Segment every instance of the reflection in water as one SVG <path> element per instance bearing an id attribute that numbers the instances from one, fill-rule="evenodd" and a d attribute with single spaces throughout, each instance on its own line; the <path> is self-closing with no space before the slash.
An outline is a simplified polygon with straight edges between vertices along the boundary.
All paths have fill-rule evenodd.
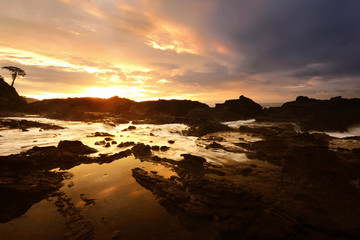
<path id="1" fill-rule="evenodd" d="M 19 218 L 14 219 L 6 224 L 0 224 L 0 239 L 14 240 L 23 239 L 46 239 L 63 240 L 63 234 L 66 232 L 65 227 L 64 220 L 53 205 L 45 199 L 40 202 L 32 206 L 26 214 Z"/>
<path id="2" fill-rule="evenodd" d="M 152 194 L 137 184 L 131 175 L 131 168 L 139 166 L 150 171 L 155 171 L 168 176 L 176 174 L 165 167 L 146 162 L 142 163 L 133 157 L 129 157 L 107 164 L 84 164 L 69 170 L 74 176 L 70 179 L 64 180 L 64 186 L 59 190 L 64 194 L 62 201 L 68 210 L 70 205 L 73 209 L 81 209 L 75 214 L 81 221 L 76 223 L 86 225 L 90 223 L 94 225 L 95 235 L 98 239 L 111 239 L 115 232 L 120 232 L 125 239 L 146 239 L 150 238 L 163 239 L 187 239 L 189 234 L 180 223 L 177 218 L 169 214 L 157 203 Z M 24 215 L 5 224 L 0 224 L 0 239 L 63 239 L 64 234 L 70 232 L 73 220 L 68 218 L 74 216 L 73 211 L 63 213 L 57 206 L 62 206 L 57 202 L 59 198 L 55 196 L 36 204 Z M 86 205 L 79 195 L 83 193 L 96 199 L 94 205 Z M 71 181 L 75 184 L 71 187 L 67 187 Z"/>

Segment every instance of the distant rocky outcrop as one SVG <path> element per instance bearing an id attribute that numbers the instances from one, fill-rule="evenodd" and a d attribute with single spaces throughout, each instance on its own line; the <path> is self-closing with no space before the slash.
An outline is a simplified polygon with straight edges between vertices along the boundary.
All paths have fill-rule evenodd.
<path id="1" fill-rule="evenodd" d="M 130 120 L 142 120 L 142 123 L 151 123 L 156 124 L 180 122 L 184 122 L 184 119 L 190 110 L 195 108 L 210 109 L 208 105 L 196 101 L 184 100 L 162 100 L 154 101 L 136 102 L 125 98 L 113 97 L 108 99 L 92 98 L 78 98 L 56 99 L 50 99 L 34 102 L 29 104 L 26 110 L 28 113 L 39 114 L 49 118 L 69 120 L 92 121 L 101 120 L 111 122 L 115 124 L 122 123 L 126 123 Z"/>
<path id="2" fill-rule="evenodd" d="M 275 107 L 263 110 L 261 115 L 257 116 L 257 120 L 262 121 L 287 121 L 298 122 L 303 127 L 308 130 L 331 131 L 346 131 L 349 126 L 360 124 L 360 99 L 347 99 L 340 97 L 335 97 L 328 100 L 319 100 L 310 98 L 303 96 L 298 96 L 295 101 L 285 103 L 280 107 Z"/>
<path id="3" fill-rule="evenodd" d="M 94 98 L 87 97 L 85 98 L 78 98 L 56 99 L 48 99 L 31 103 L 28 106 L 26 110 L 29 113 L 41 114 L 47 117 L 52 118 L 70 120 L 76 120 L 89 121 L 103 118 L 108 117 L 108 114 L 116 114 L 129 111 L 131 107 L 135 102 L 131 100 L 125 98 L 113 97 L 108 99 Z M 122 124 L 129 121 L 121 121 Z"/>
<path id="4" fill-rule="evenodd" d="M 132 105 L 130 110 L 126 115 L 131 119 L 149 119 L 152 121 L 149 123 L 165 123 L 169 123 L 183 121 L 181 118 L 186 117 L 189 112 L 193 109 L 199 109 L 210 110 L 209 106 L 203 103 L 197 101 L 185 100 L 158 100 L 156 101 L 149 101 L 139 102 Z"/>
<path id="5" fill-rule="evenodd" d="M 3 78 L 0 75 L 0 111 L 18 111 L 22 109 L 27 103 L 17 92 L 15 88 L 10 86 L 9 84 L 5 82 Z"/>
<path id="6" fill-rule="evenodd" d="M 260 104 L 256 103 L 252 100 L 242 95 L 238 99 L 226 100 L 225 103 L 221 104 L 216 104 L 213 115 L 215 119 L 221 121 L 225 121 L 244 120 L 254 118 L 259 114 L 260 114 L 262 110 L 262 106 Z"/>

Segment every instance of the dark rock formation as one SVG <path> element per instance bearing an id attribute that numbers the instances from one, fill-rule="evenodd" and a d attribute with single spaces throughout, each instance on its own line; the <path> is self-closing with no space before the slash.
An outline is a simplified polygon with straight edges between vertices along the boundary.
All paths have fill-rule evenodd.
<path id="1" fill-rule="evenodd" d="M 108 132 L 97 132 L 93 133 L 87 136 L 88 137 L 115 137 L 115 135 L 107 133 Z"/>
<path id="2" fill-rule="evenodd" d="M 130 141 L 132 142 L 122 142 L 116 146 L 120 148 L 126 147 L 133 146 L 135 145 L 135 142 Z"/>
<path id="3" fill-rule="evenodd" d="M 219 121 L 225 121 L 244 120 L 254 118 L 261 112 L 262 108 L 262 106 L 256 103 L 252 100 L 242 95 L 238 98 L 240 99 L 227 100 L 222 104 L 216 104 L 216 106 L 214 110 L 214 119 L 218 120 Z"/>
<path id="4" fill-rule="evenodd" d="M 99 121 L 113 124 L 126 123 L 130 122 L 127 119 L 133 120 L 133 124 L 140 123 L 151 123 L 156 124 L 180 122 L 184 122 L 184 118 L 191 109 L 196 108 L 205 108 L 210 109 L 207 105 L 202 103 L 188 100 L 164 100 L 141 102 L 138 103 L 129 99 L 114 97 L 109 99 L 89 98 L 80 98 L 54 99 L 39 101 L 32 103 L 27 106 L 26 111 L 30 113 L 40 114 L 45 117 L 59 119 L 70 120 L 93 121 Z"/>
<path id="5" fill-rule="evenodd" d="M 265 109 L 260 116 L 256 117 L 258 121 L 286 121 L 299 122 L 301 126 L 309 130 L 330 131 L 346 131 L 348 127 L 356 124 L 360 124 L 360 99 L 344 99 L 340 97 L 335 97 L 328 100 L 318 100 L 300 96 L 294 101 L 285 103 L 280 107 Z"/>
<path id="6" fill-rule="evenodd" d="M 41 123 L 33 121 L 23 120 L 4 119 L 0 119 L 0 128 L 19 129 L 23 130 L 23 131 L 28 129 L 29 128 L 40 128 L 40 130 L 52 130 L 63 129 L 65 128 L 52 124 Z"/>
<path id="7" fill-rule="evenodd" d="M 22 215 L 35 203 L 39 202 L 51 193 L 63 186 L 62 182 L 63 180 L 63 173 L 49 172 L 37 172 L 27 173 L 23 171 L 0 171 L 0 223 L 4 223 Z"/>
<path id="8" fill-rule="evenodd" d="M 160 147 L 158 146 L 151 146 L 151 150 L 155 151 L 159 151 L 160 149 Z"/>
<path id="9" fill-rule="evenodd" d="M 98 145 L 104 145 L 105 147 L 106 141 L 104 140 L 100 141 L 97 141 L 93 144 Z"/>
<path id="10" fill-rule="evenodd" d="M 85 202 L 85 205 L 90 205 L 95 204 L 96 199 L 92 198 L 89 196 L 83 193 L 81 193 L 80 196 L 81 200 Z"/>
<path id="11" fill-rule="evenodd" d="M 198 108 L 203 108 L 207 109 L 209 108 L 206 104 L 195 101 L 185 100 L 160 100 L 156 101 L 150 101 L 140 102 L 132 106 L 129 113 L 136 116 L 142 116 L 146 118 L 159 120 L 164 117 L 169 116 L 178 117 L 182 116 L 186 116 L 191 109 Z M 166 119 L 162 120 L 165 121 Z"/>
<path id="12" fill-rule="evenodd" d="M 171 147 L 165 146 L 161 146 L 160 149 L 160 151 L 168 151 L 170 148 Z"/>
<path id="13" fill-rule="evenodd" d="M 186 135 L 191 136 L 195 136 L 200 137 L 207 134 L 216 132 L 225 131 L 231 131 L 233 130 L 229 127 L 218 122 L 210 120 L 202 119 L 197 119 L 191 121 L 187 123 L 190 127 L 183 133 Z"/>
<path id="14" fill-rule="evenodd" d="M 83 163 L 98 163 L 111 162 L 117 159 L 123 158 L 131 155 L 131 151 L 129 150 L 109 155 L 101 155 L 98 157 L 90 157 L 85 155 L 91 153 L 98 151 L 83 144 L 79 141 L 61 141 L 58 147 L 53 146 L 43 147 L 34 147 L 27 151 L 19 154 L 14 154 L 7 156 L 0 156 L 0 172 L 23 171 L 29 171 L 50 170 L 55 168 L 68 169 Z"/>
<path id="15" fill-rule="evenodd" d="M 262 125 L 255 124 L 242 129 L 243 132 L 259 137 L 264 140 L 253 142 L 243 140 L 241 145 L 248 156 L 254 160 L 240 163 L 236 166 L 216 168 L 208 163 L 204 158 L 187 154 L 182 155 L 185 160 L 178 161 L 154 156 L 148 160 L 168 166 L 172 166 L 177 175 L 169 178 L 162 177 L 155 172 L 148 172 L 139 168 L 133 169 L 133 175 L 137 182 L 153 193 L 158 199 L 160 204 L 171 213 L 178 215 L 182 221 L 185 216 L 195 218 L 192 223 L 200 224 L 200 219 L 207 219 L 204 228 L 211 232 L 215 239 L 356 239 L 360 237 L 359 225 L 360 203 L 360 187 L 359 183 L 360 175 L 359 148 L 333 150 L 329 148 L 329 142 L 335 139 L 323 134 L 310 134 L 306 132 L 295 131 L 296 126 L 292 124 L 275 124 L 267 128 Z M 342 141 L 359 141 L 355 138 Z"/>
<path id="16" fill-rule="evenodd" d="M 131 150 L 132 152 L 135 157 L 141 159 L 150 157 L 152 155 L 151 148 L 149 145 L 146 145 L 142 143 L 137 143 Z"/>
<path id="17" fill-rule="evenodd" d="M 216 142 L 214 142 L 206 146 L 207 149 L 211 149 L 209 148 L 216 149 L 225 149 L 224 146 Z"/>
<path id="18" fill-rule="evenodd" d="M 0 110 L 1 112 L 6 111 L 19 111 L 23 109 L 27 104 L 26 100 L 24 98 L 20 97 L 15 88 L 10 86 L 9 84 L 5 82 L 3 78 L 0 75 Z"/>
<path id="19" fill-rule="evenodd" d="M 49 99 L 36 102 L 32 103 L 28 105 L 27 111 L 38 114 L 45 113 L 52 115 L 61 117 L 62 113 L 65 117 L 69 117 L 79 115 L 79 118 L 86 116 L 80 113 L 92 112 L 105 113 L 112 113 L 116 114 L 120 113 L 127 112 L 135 102 L 131 100 L 125 98 L 113 97 L 108 99 L 94 98 L 86 97 L 88 98 L 78 98 L 56 99 Z"/>
<path id="20" fill-rule="evenodd" d="M 122 130 L 123 131 L 127 131 L 136 130 L 136 127 L 131 125 L 130 126 Z"/>
<path id="21" fill-rule="evenodd" d="M 60 141 L 58 145 L 58 149 L 69 152 L 79 154 L 89 154 L 99 152 L 95 149 L 85 145 L 80 141 L 73 141 L 63 140 L 65 141 Z"/>

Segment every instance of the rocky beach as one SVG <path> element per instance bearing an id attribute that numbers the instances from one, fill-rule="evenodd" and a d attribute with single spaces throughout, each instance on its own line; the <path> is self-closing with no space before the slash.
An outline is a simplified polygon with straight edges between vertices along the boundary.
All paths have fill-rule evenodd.
<path id="1" fill-rule="evenodd" d="M 212 108 L 203 103 L 185 100 L 165 100 L 138 102 L 115 97 L 110 99 L 83 98 L 44 100 L 28 104 L 21 101 L 16 92 L 1 101 L 2 107 L 0 123 L 0 239 L 207 239 L 359 239 L 360 191 L 360 99 L 345 99 L 338 97 L 327 100 L 318 100 L 302 97 L 278 107 L 264 108 L 245 96 L 219 104 Z"/>

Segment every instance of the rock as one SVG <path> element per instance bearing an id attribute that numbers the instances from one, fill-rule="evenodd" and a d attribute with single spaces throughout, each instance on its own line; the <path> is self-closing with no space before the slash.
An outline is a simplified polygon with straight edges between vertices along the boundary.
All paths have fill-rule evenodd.
<path id="1" fill-rule="evenodd" d="M 103 140 L 108 141 L 113 141 L 113 140 L 111 137 L 107 137 Z"/>
<path id="2" fill-rule="evenodd" d="M 146 123 L 161 124 L 177 122 L 181 121 L 181 117 L 182 118 L 186 117 L 190 110 L 196 108 L 203 108 L 210 109 L 206 104 L 195 101 L 185 100 L 159 100 L 157 101 L 146 101 L 137 103 L 132 106 L 128 114 L 139 119 L 147 119 Z"/>
<path id="3" fill-rule="evenodd" d="M 117 124 L 122 123 L 128 123 L 129 121 L 123 117 L 123 113 L 128 112 L 131 107 L 135 102 L 128 99 L 116 97 L 113 97 L 108 99 L 96 98 L 77 98 L 55 99 L 47 99 L 31 103 L 27 105 L 26 110 L 27 112 L 35 114 L 43 114 L 50 118 L 62 119 L 64 120 L 87 121 L 94 121 L 104 123 L 108 122 Z"/>
<path id="4" fill-rule="evenodd" d="M 200 137 L 197 139 L 207 141 L 213 141 L 220 142 L 224 141 L 224 138 L 223 137 L 215 136 L 206 136 L 204 137 Z"/>
<path id="5" fill-rule="evenodd" d="M 32 205 L 38 203 L 49 195 L 52 194 L 58 190 L 63 186 L 62 182 L 64 173 L 43 171 L 34 171 L 34 172 L 22 170 L 18 171 L 14 169 L 7 172 L 0 167 L 0 192 L 1 198 L 0 203 L 0 223 L 6 223 L 23 215 L 30 209 Z"/>
<path id="6" fill-rule="evenodd" d="M 151 152 L 151 147 L 142 143 L 139 143 L 134 146 L 133 146 L 131 150 L 135 157 L 141 159 L 151 157 L 152 153 Z"/>
<path id="7" fill-rule="evenodd" d="M 299 122 L 301 126 L 307 130 L 328 131 L 346 131 L 349 127 L 360 123 L 360 98 L 348 99 L 344 99 L 340 97 L 331 98 L 330 100 L 319 100 L 301 96 L 294 101 L 285 103 L 280 107 L 265 109 L 256 119 L 259 121 L 270 121 L 277 122 L 284 121 Z"/>
<path id="8" fill-rule="evenodd" d="M 132 125 L 129 126 L 129 127 L 122 130 L 123 131 L 127 131 L 136 130 L 136 127 Z"/>
<path id="9" fill-rule="evenodd" d="M 70 181 L 68 185 L 69 189 L 70 188 L 74 186 L 74 182 L 72 181 Z"/>
<path id="10" fill-rule="evenodd" d="M 5 127 L 3 128 L 15 129 L 19 129 L 25 132 L 28 131 L 29 128 L 40 128 L 39 130 L 40 132 L 44 130 L 57 130 L 64 129 L 64 128 L 53 124 L 49 124 L 41 123 L 33 121 L 23 120 L 4 119 L 0 119 L 0 128 Z"/>
<path id="11" fill-rule="evenodd" d="M 216 142 L 214 142 L 206 146 L 206 149 L 211 149 L 209 148 L 218 149 L 225 149 L 224 146 L 223 146 L 220 144 Z"/>
<path id="12" fill-rule="evenodd" d="M 17 92 L 14 87 L 12 87 L 4 81 L 4 80 L 1 75 L 0 78 L 0 112 L 7 111 L 17 111 L 22 110 L 26 107 L 27 103 L 25 99 L 20 96 Z"/>
<path id="13" fill-rule="evenodd" d="M 93 133 L 87 136 L 88 137 L 114 137 L 116 136 L 106 132 L 96 132 L 94 133 Z"/>
<path id="14" fill-rule="evenodd" d="M 207 162 L 206 161 L 206 159 L 202 157 L 197 156 L 189 154 L 181 154 L 181 155 L 184 159 L 183 158 L 182 162 L 190 165 L 199 166 L 203 166 L 203 163 Z"/>
<path id="15" fill-rule="evenodd" d="M 170 148 L 171 147 L 165 146 L 161 146 L 160 149 L 160 151 L 168 151 Z"/>
<path id="16" fill-rule="evenodd" d="M 213 118 L 220 122 L 227 121 L 244 120 L 254 118 L 260 114 L 262 110 L 262 106 L 256 103 L 252 100 L 242 95 L 238 99 L 230 100 L 226 100 L 225 103 L 221 104 L 216 104 L 213 115 Z"/>
<path id="17" fill-rule="evenodd" d="M 99 159 L 98 157 L 97 162 L 102 163 L 106 162 L 109 163 L 116 160 L 130 156 L 132 153 L 130 149 L 116 153 L 112 155 L 104 154 L 100 154 Z"/>
<path id="18" fill-rule="evenodd" d="M 243 169 L 240 171 L 240 174 L 244 175 L 242 176 L 247 176 L 251 174 L 253 170 L 253 169 L 248 167 Z"/>
<path id="19" fill-rule="evenodd" d="M 114 145 L 118 143 L 116 141 L 112 141 L 111 144 Z"/>
<path id="20" fill-rule="evenodd" d="M 133 146 L 135 145 L 135 142 L 130 141 L 132 142 L 122 142 L 116 146 L 120 148 L 126 147 Z"/>
<path id="21" fill-rule="evenodd" d="M 96 140 L 95 145 L 104 145 L 107 143 L 103 140 L 101 141 L 97 141 Z"/>
<path id="22" fill-rule="evenodd" d="M 107 148 L 111 147 L 111 145 L 108 141 L 105 145 L 105 148 Z"/>
<path id="23" fill-rule="evenodd" d="M 85 205 L 95 204 L 95 201 L 96 199 L 90 197 L 85 194 L 81 193 L 83 194 L 80 194 L 81 201 L 82 199 L 85 203 Z"/>
<path id="24" fill-rule="evenodd" d="M 249 133 L 255 136 L 263 136 L 268 137 L 282 133 L 284 130 L 285 127 L 291 131 L 295 130 L 294 129 L 294 126 L 290 124 L 286 125 L 284 125 L 280 128 L 281 127 L 261 127 L 255 126 L 257 127 L 245 126 L 241 126 L 239 127 L 239 131 L 242 133 Z"/>
<path id="25" fill-rule="evenodd" d="M 99 152 L 95 149 L 85 145 L 80 141 L 74 141 L 62 140 L 64 141 L 60 141 L 58 145 L 58 149 L 74 153 L 83 154 L 89 154 Z"/>
<path id="26" fill-rule="evenodd" d="M 168 143 L 170 144 L 174 144 L 176 142 L 172 140 L 169 140 Z"/>
<path id="27" fill-rule="evenodd" d="M 197 119 L 199 120 L 195 120 L 188 123 L 189 127 L 184 133 L 186 135 L 191 136 L 195 136 L 200 137 L 207 134 L 212 133 L 224 131 L 233 131 L 231 128 L 218 122 L 217 122 L 210 120 L 203 120 Z"/>
<path id="28" fill-rule="evenodd" d="M 152 133 L 150 133 L 150 136 L 156 136 Z"/>
<path id="29" fill-rule="evenodd" d="M 160 147 L 158 146 L 151 146 L 151 150 L 155 151 L 159 151 L 160 149 Z"/>
<path id="30" fill-rule="evenodd" d="M 52 146 L 46 147 L 35 147 L 25 152 L 18 154 L 14 154 L 7 156 L 0 156 L 0 171 L 35 171 L 50 170 L 56 168 L 65 169 L 69 169 L 82 163 L 98 163 L 111 162 L 118 159 L 131 155 L 131 151 L 128 150 L 111 155 L 100 155 L 99 157 L 95 157 L 85 156 L 92 150 L 88 151 L 89 150 L 86 145 L 82 150 L 72 146 L 69 148 L 63 145 L 63 148 L 56 147 Z"/>
<path id="31" fill-rule="evenodd" d="M 113 235 L 111 239 L 112 240 L 125 240 L 125 238 L 124 238 L 122 233 L 120 231 L 116 231 Z"/>

